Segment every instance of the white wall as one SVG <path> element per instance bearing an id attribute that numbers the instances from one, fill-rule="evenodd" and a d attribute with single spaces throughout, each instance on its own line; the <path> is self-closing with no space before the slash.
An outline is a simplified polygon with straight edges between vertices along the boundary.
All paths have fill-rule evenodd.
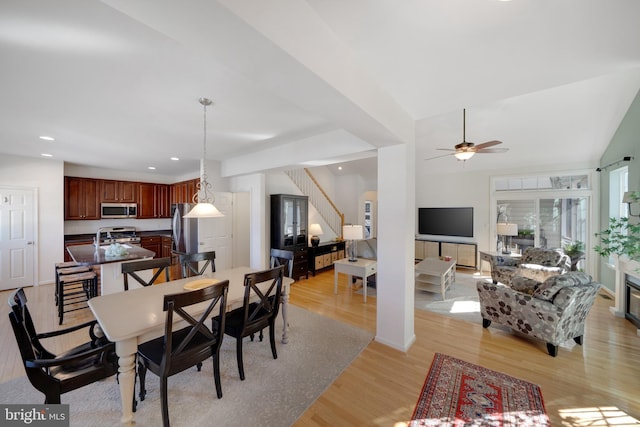
<path id="1" fill-rule="evenodd" d="M 63 193 L 64 189 L 64 169 L 63 162 L 50 159 L 42 159 L 3 155 L 0 158 L 0 186 L 7 186 L 38 189 L 37 236 L 36 244 L 38 257 L 38 264 L 36 274 L 37 284 L 52 283 L 54 279 L 54 264 L 63 260 L 64 237 L 63 233 L 64 211 Z"/>

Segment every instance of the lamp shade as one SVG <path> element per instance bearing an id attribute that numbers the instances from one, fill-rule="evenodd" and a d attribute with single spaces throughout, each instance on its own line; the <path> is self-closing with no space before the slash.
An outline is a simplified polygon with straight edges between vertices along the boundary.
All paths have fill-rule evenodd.
<path id="1" fill-rule="evenodd" d="M 518 234 L 518 228 L 517 224 L 511 223 L 497 223 L 497 228 L 496 226 L 497 233 L 498 235 L 507 236 L 517 236 Z"/>
<path id="2" fill-rule="evenodd" d="M 362 240 L 364 236 L 363 227 L 362 225 L 343 225 L 343 238 L 346 240 Z"/>
<path id="3" fill-rule="evenodd" d="M 182 217 L 187 218 L 202 218 L 225 217 L 213 204 L 209 203 L 197 203 L 187 214 Z"/>
<path id="4" fill-rule="evenodd" d="M 622 203 L 633 203 L 634 201 L 632 197 L 631 196 L 631 192 L 625 192 L 622 201 Z"/>
<path id="5" fill-rule="evenodd" d="M 309 229 L 309 233 L 313 236 L 322 235 L 323 233 L 323 231 L 320 225 L 321 224 L 314 223 L 310 225 Z"/>

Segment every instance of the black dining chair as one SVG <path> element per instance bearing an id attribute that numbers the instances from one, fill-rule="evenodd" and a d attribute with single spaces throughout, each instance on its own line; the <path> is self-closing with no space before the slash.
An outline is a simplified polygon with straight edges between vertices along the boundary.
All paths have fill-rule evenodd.
<path id="1" fill-rule="evenodd" d="M 155 339 L 138 345 L 138 371 L 140 382 L 140 400 L 144 401 L 146 394 L 145 381 L 147 369 L 156 374 L 160 379 L 160 386 L 163 426 L 169 426 L 169 420 L 167 386 L 168 377 L 181 372 L 211 357 L 213 361 L 215 385 L 218 399 L 222 397 L 219 356 L 225 326 L 227 297 L 229 281 L 225 280 L 204 288 L 188 292 L 165 295 L 163 308 L 166 312 L 165 329 L 164 336 Z M 187 307 L 206 301 L 210 301 L 202 315 L 197 319 L 188 313 Z M 216 308 L 215 318 L 219 320 L 210 330 L 205 324 L 211 315 Z M 174 324 L 175 320 L 184 320 L 189 326 L 174 331 Z"/>
<path id="2" fill-rule="evenodd" d="M 165 283 L 170 280 L 169 271 L 171 264 L 171 257 L 161 258 L 145 259 L 137 261 L 127 262 L 123 262 L 121 269 L 124 281 L 124 289 L 126 292 L 129 288 L 128 278 L 130 276 L 143 286 L 149 286 L 155 283 L 162 273 L 164 272 Z M 150 280 L 147 281 L 140 277 L 137 272 L 145 270 L 154 270 L 157 269 Z"/>
<path id="3" fill-rule="evenodd" d="M 277 354 L 275 342 L 275 320 L 279 310 L 284 270 L 284 266 L 280 266 L 273 269 L 246 274 L 244 280 L 244 293 L 243 306 L 227 313 L 226 323 L 224 333 L 236 338 L 236 345 L 238 369 L 241 381 L 245 379 L 242 350 L 244 337 L 250 336 L 252 341 L 256 332 L 260 334 L 260 341 L 262 341 L 262 330 L 269 326 L 269 336 L 273 358 L 277 360 Z"/>
<path id="4" fill-rule="evenodd" d="M 196 275 L 203 275 L 210 264 L 211 268 L 211 272 L 215 272 L 215 251 L 210 251 L 206 252 L 202 252 L 189 254 L 179 254 L 179 260 L 182 270 L 182 277 L 184 278 Z M 199 269 L 199 262 L 204 262 L 206 263 Z"/>
<path id="5" fill-rule="evenodd" d="M 285 268 L 285 277 L 292 277 L 293 273 L 294 257 L 294 252 L 292 251 L 271 248 L 270 253 L 270 268 L 274 268 L 283 265 Z"/>
<path id="6" fill-rule="evenodd" d="M 118 369 L 118 360 L 115 351 L 115 345 L 104 337 L 97 337 L 95 329 L 97 324 L 96 320 L 68 328 L 46 333 L 37 333 L 31 316 L 27 306 L 27 299 L 23 289 L 19 288 L 8 298 L 11 309 L 9 316 L 28 380 L 32 386 L 45 395 L 44 404 L 60 404 L 62 394 L 85 386 L 116 374 Z M 90 341 L 59 354 L 54 354 L 45 348 L 41 341 L 48 338 L 58 337 L 75 332 L 88 327 L 88 337 Z"/>

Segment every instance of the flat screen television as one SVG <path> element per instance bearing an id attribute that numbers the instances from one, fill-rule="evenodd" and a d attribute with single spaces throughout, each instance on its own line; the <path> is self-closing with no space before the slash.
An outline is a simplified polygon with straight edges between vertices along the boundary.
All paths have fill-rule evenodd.
<path id="1" fill-rule="evenodd" d="M 473 237 L 473 207 L 443 207 L 441 208 L 418 208 L 418 230 L 419 234 L 437 235 L 463 237 Z"/>

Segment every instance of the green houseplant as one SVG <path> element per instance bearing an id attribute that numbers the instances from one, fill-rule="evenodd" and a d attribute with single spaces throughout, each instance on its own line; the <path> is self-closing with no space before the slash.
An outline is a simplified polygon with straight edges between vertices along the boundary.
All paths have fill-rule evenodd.
<path id="1" fill-rule="evenodd" d="M 600 239 L 600 244 L 593 248 L 598 254 L 604 257 L 608 257 L 613 254 L 620 256 L 625 255 L 634 260 L 640 260 L 640 224 L 630 222 L 628 217 L 610 218 L 608 228 L 596 234 Z M 636 202 L 640 201 L 640 191 L 631 193 L 631 198 Z"/>

